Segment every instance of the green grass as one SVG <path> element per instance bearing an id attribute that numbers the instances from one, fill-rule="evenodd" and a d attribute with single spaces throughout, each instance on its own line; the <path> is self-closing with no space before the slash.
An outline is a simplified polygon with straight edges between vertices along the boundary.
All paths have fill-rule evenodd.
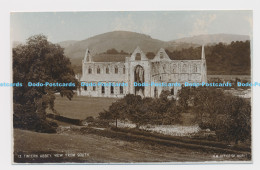
<path id="1" fill-rule="evenodd" d="M 83 96 L 77 96 L 75 95 L 72 100 L 70 100 L 65 97 L 61 97 L 60 95 L 56 95 L 55 104 L 55 108 L 58 113 L 63 116 L 76 119 L 84 119 L 89 116 L 97 117 L 99 113 L 105 109 L 108 109 L 110 105 L 118 99 L 112 98 L 89 97 Z M 52 113 L 52 111 L 48 109 L 46 113 Z"/>

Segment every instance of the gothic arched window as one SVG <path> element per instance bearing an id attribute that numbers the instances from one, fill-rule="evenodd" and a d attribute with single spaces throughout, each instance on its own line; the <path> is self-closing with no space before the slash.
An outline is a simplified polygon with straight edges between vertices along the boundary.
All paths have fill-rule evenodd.
<path id="1" fill-rule="evenodd" d="M 160 59 L 163 59 L 163 52 L 160 52 Z"/>
<path id="2" fill-rule="evenodd" d="M 182 68 L 182 72 L 187 72 L 187 64 L 184 64 Z"/>
<path id="3" fill-rule="evenodd" d="M 106 67 L 106 74 L 109 74 L 109 69 L 110 68 Z"/>
<path id="4" fill-rule="evenodd" d="M 120 94 L 123 94 L 123 86 L 120 86 Z"/>
<path id="5" fill-rule="evenodd" d="M 123 74 L 125 74 L 125 65 L 123 68 Z"/>
<path id="6" fill-rule="evenodd" d="M 135 60 L 141 60 L 141 54 L 140 53 L 136 53 Z"/>
<path id="7" fill-rule="evenodd" d="M 177 66 L 174 64 L 172 68 L 172 73 L 177 73 Z"/>
<path id="8" fill-rule="evenodd" d="M 171 95 L 174 95 L 174 88 L 172 88 L 171 91 Z"/>
<path id="9" fill-rule="evenodd" d="M 102 86 L 101 91 L 102 94 L 105 94 L 105 88 L 106 87 Z"/>
<path id="10" fill-rule="evenodd" d="M 118 68 L 119 67 L 115 66 L 115 74 L 118 74 Z"/>
<path id="11" fill-rule="evenodd" d="M 111 94 L 114 94 L 114 86 L 111 86 Z"/>
<path id="12" fill-rule="evenodd" d="M 89 68 L 88 71 L 89 74 L 92 74 L 92 68 Z"/>
<path id="13" fill-rule="evenodd" d="M 195 63 L 193 71 L 194 72 L 196 73 L 197 71 L 197 65 Z"/>
<path id="14" fill-rule="evenodd" d="M 164 63 L 162 66 L 164 73 L 166 70 L 166 65 Z"/>

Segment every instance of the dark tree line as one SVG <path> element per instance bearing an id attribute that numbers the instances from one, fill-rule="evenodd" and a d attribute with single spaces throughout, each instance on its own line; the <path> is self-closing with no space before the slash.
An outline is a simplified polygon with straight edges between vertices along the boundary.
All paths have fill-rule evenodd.
<path id="1" fill-rule="evenodd" d="M 244 41 L 246 42 L 239 41 L 235 41 L 237 42 L 231 42 L 231 44 L 227 44 L 219 43 L 215 45 L 206 46 L 205 48 L 205 52 L 207 65 L 207 70 L 209 75 L 213 74 L 236 75 L 250 75 L 251 69 L 250 46 L 250 41 Z M 201 47 L 194 48 L 192 47 L 190 48 L 184 49 L 176 51 L 171 52 L 167 50 L 166 51 L 170 58 L 176 60 L 181 60 L 192 59 L 197 60 L 201 58 Z"/>
<path id="2" fill-rule="evenodd" d="M 128 53 L 122 50 L 120 52 L 113 48 L 112 49 L 108 49 L 105 53 L 106 54 L 128 54 Z"/>

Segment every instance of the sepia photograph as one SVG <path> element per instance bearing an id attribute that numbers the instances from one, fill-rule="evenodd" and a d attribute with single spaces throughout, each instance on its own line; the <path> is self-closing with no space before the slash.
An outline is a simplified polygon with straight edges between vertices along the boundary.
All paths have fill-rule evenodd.
<path id="1" fill-rule="evenodd" d="M 252 88 L 260 85 L 257 81 L 253 81 L 252 75 L 253 65 L 253 10 L 152 10 L 150 11 L 116 11 L 10 12 L 11 75 L 13 82 L 1 82 L 1 86 L 12 87 L 12 164 L 19 164 L 117 164 L 180 164 L 252 163 Z"/>

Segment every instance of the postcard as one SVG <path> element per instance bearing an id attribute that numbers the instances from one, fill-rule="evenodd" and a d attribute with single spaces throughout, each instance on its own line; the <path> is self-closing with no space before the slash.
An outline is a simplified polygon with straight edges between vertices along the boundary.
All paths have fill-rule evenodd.
<path id="1" fill-rule="evenodd" d="M 12 158 L 14 164 L 34 163 L 119 164 L 147 164 L 198 163 L 252 163 L 252 129 L 251 125 L 252 95 L 252 87 L 260 85 L 252 80 L 252 48 L 253 10 L 221 10 L 173 11 L 97 11 L 65 12 L 10 12 L 11 30 L 12 82 L 1 82 L 0 86 L 13 88 L 13 149 Z"/>

